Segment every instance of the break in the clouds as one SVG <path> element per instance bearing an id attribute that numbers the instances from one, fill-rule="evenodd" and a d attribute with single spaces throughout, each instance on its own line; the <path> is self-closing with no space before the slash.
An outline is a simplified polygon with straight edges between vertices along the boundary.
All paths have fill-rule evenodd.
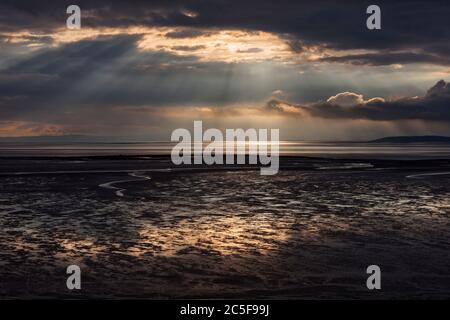
<path id="1" fill-rule="evenodd" d="M 369 31 L 366 27 L 366 8 L 370 3 L 358 1 L 202 1 L 75 1 L 0 1 L 0 135 L 22 135 L 75 133 L 131 135 L 137 134 L 156 139 L 166 139 L 173 128 L 189 125 L 190 121 L 204 119 L 216 127 L 282 127 L 282 138 L 372 137 L 384 133 L 449 133 L 449 105 L 448 84 L 441 82 L 427 92 L 438 79 L 450 79 L 450 25 L 448 21 L 450 6 L 441 1 L 377 1 L 382 10 L 382 30 Z M 78 4 L 82 10 L 82 28 L 78 31 L 65 29 L 66 9 L 69 4 Z"/>

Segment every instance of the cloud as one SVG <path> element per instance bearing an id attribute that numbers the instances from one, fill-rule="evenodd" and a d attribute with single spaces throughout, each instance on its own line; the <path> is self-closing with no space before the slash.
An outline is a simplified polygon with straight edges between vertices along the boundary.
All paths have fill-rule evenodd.
<path id="1" fill-rule="evenodd" d="M 326 100 L 327 103 L 331 105 L 337 105 L 343 107 L 349 107 L 358 105 L 363 104 L 381 102 L 386 101 L 382 98 L 378 97 L 372 98 L 366 101 L 364 99 L 363 95 L 351 92 L 342 92 L 330 97 Z"/>
<path id="2" fill-rule="evenodd" d="M 331 104 L 332 105 L 339 105 L 344 107 L 349 106 L 353 106 L 355 105 L 364 103 L 364 100 L 362 95 L 350 92 L 345 92 L 341 93 L 338 93 L 338 94 L 327 99 L 327 103 Z"/>
<path id="3" fill-rule="evenodd" d="M 269 111 L 273 111 L 277 112 L 281 114 L 287 115 L 302 116 L 302 117 L 307 115 L 305 108 L 302 106 L 297 104 L 293 104 L 276 98 L 273 98 L 266 102 L 264 110 Z"/>
<path id="4" fill-rule="evenodd" d="M 237 1 L 209 0 L 163 1 L 87 0 L 78 0 L 77 3 L 86 14 L 83 19 L 83 26 L 88 27 L 106 27 L 111 28 L 137 26 L 156 26 L 176 28 L 181 30 L 166 33 L 167 38 L 196 38 L 214 30 L 227 29 L 257 31 L 265 31 L 286 37 L 293 51 L 298 53 L 304 51 L 305 46 L 316 46 L 335 51 L 361 49 L 376 51 L 373 53 L 343 56 L 334 53 L 325 60 L 332 62 L 364 63 L 372 65 L 418 63 L 448 64 L 450 51 L 450 26 L 448 22 L 450 7 L 445 1 L 435 0 L 425 1 L 407 0 L 401 1 L 379 0 L 377 3 L 382 9 L 382 30 L 368 31 L 365 24 L 367 19 L 366 8 L 372 3 L 367 1 L 357 2 L 350 1 L 338 2 L 333 0 L 303 1 L 278 0 L 261 2 L 257 0 Z M 17 1 L 3 0 L 0 6 L 0 28 L 3 32 L 25 30 L 33 32 L 51 31 L 56 32 L 65 26 L 65 9 L 70 2 L 53 0 L 39 2 L 28 0 Z"/>
<path id="5" fill-rule="evenodd" d="M 191 28 L 191 29 L 187 28 L 183 28 L 181 29 L 169 32 L 165 34 L 165 37 L 175 39 L 195 38 L 203 36 L 209 36 L 213 34 L 213 32 L 196 29 Z"/>
<path id="6" fill-rule="evenodd" d="M 280 97 L 286 94 L 282 91 L 283 90 L 278 89 L 276 91 L 275 89 L 272 93 L 272 96 L 275 97 Z"/>
<path id="7" fill-rule="evenodd" d="M 170 47 L 171 50 L 178 51 L 196 51 L 207 48 L 203 45 L 187 46 L 179 45 L 181 46 L 174 46 Z"/>
<path id="8" fill-rule="evenodd" d="M 450 122 L 450 83 L 441 80 L 428 90 L 425 96 L 419 97 L 408 97 L 390 100 L 386 100 L 382 98 L 373 98 L 366 100 L 362 95 L 350 92 L 343 92 L 329 98 L 324 102 L 319 102 L 303 105 L 295 104 L 275 99 L 271 99 L 266 105 L 266 109 L 279 112 L 286 114 L 296 114 L 300 116 L 306 116 L 327 119 L 341 119 L 360 120 L 383 121 L 397 121 L 412 120 L 427 121 Z"/>
<path id="9" fill-rule="evenodd" d="M 429 99 L 438 98 L 436 99 L 443 98 L 449 98 L 450 100 L 450 82 L 446 83 L 444 80 L 439 80 L 433 87 L 428 90 L 425 97 Z"/>
<path id="10" fill-rule="evenodd" d="M 83 117 L 89 117 L 89 122 L 93 122 L 97 115 L 100 122 L 107 119 L 103 115 L 117 107 L 130 106 L 145 106 L 172 107 L 212 105 L 218 107 L 231 104 L 262 100 L 274 89 L 271 83 L 261 83 L 257 81 L 249 81 L 256 64 L 248 63 L 242 64 L 219 62 L 203 62 L 189 50 L 198 48 L 176 48 L 188 50 L 188 54 L 180 55 L 168 51 L 140 50 L 138 46 L 141 35 L 119 35 L 115 36 L 104 36 L 92 39 L 68 43 L 57 47 L 44 48 L 23 57 L 19 57 L 0 70 L 0 119 L 12 121 L 48 121 L 52 123 L 60 121 L 70 122 L 70 115 L 74 121 L 83 121 Z M 122 120 L 126 123 L 126 119 L 118 115 L 117 121 Z M 233 78 L 229 77 L 233 70 Z"/>
<path id="11" fill-rule="evenodd" d="M 424 63 L 446 65 L 450 65 L 450 59 L 448 55 L 441 55 L 425 53 L 401 52 L 389 53 L 391 52 L 381 52 L 377 53 L 357 54 L 338 56 L 330 56 L 321 58 L 316 61 L 325 62 L 333 62 L 346 63 L 358 66 L 367 65 L 374 66 L 389 65 L 415 63 Z"/>
<path id="12" fill-rule="evenodd" d="M 64 133 L 64 130 L 62 126 L 53 124 L 40 123 L 23 121 L 0 121 L 0 137 L 11 136 L 35 136 L 46 135 L 44 136 L 53 135 L 60 135 Z"/>
<path id="13" fill-rule="evenodd" d="M 342 119 L 344 123 L 353 119 L 373 121 L 399 121 L 410 119 L 421 121 L 449 121 L 448 83 L 441 81 L 426 93 L 422 91 L 425 81 L 448 76 L 439 65 L 449 65 L 450 48 L 448 19 L 450 7 L 441 1 L 378 1 L 382 11 L 382 31 L 368 31 L 365 27 L 367 3 L 324 1 L 240 1 L 206 0 L 166 1 L 78 0 L 83 13 L 81 30 L 72 32 L 65 29 L 65 9 L 71 2 L 58 0 L 36 1 L 24 0 L 20 1 L 2 0 L 0 7 L 0 119 L 13 123 L 43 123 L 63 127 L 68 130 L 80 128 L 84 130 L 134 130 L 167 124 L 160 117 L 171 113 L 165 109 L 199 108 L 203 114 L 222 119 L 225 114 L 230 118 L 237 114 L 251 122 L 256 114 L 288 118 Z M 146 118 L 140 118 L 131 112 L 123 112 L 127 108 L 160 108 Z M 354 66 L 378 66 L 411 64 L 400 70 L 392 68 L 359 68 Z M 271 100 L 263 107 L 238 110 L 243 105 L 262 105 L 269 95 Z M 367 97 L 406 95 L 401 99 L 366 98 Z"/>
<path id="14" fill-rule="evenodd" d="M 264 51 L 263 49 L 254 47 L 255 48 L 241 49 L 237 50 L 238 53 L 258 53 Z"/>

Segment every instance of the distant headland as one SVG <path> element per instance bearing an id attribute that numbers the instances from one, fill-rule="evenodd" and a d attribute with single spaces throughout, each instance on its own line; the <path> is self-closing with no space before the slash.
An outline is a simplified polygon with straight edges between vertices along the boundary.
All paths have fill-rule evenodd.
<path id="1" fill-rule="evenodd" d="M 373 143 L 450 143 L 450 137 L 444 136 L 440 136 L 429 135 L 425 136 L 396 136 L 386 137 L 370 141 L 368 142 Z"/>

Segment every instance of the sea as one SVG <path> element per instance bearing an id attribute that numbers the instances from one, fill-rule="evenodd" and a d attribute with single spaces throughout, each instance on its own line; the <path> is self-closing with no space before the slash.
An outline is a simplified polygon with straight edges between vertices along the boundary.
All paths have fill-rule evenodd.
<path id="1" fill-rule="evenodd" d="M 360 159 L 431 159 L 450 158 L 450 144 L 428 143 L 378 143 L 356 142 L 334 142 L 312 141 L 280 141 L 279 146 L 279 155 L 284 156 L 294 156 Z M 169 155 L 176 142 L 155 141 L 152 142 L 95 143 L 91 143 L 29 142 L 0 142 L 0 157 L 71 156 L 101 156 L 130 155 Z"/>

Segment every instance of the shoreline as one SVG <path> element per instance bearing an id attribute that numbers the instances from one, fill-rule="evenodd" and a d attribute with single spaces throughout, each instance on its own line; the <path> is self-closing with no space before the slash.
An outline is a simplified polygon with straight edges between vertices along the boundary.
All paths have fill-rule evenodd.
<path id="1" fill-rule="evenodd" d="M 143 174 L 147 173 L 152 175 L 189 173 L 222 172 L 256 171 L 265 166 L 258 164 L 248 164 L 248 158 L 245 164 L 206 164 L 176 165 L 172 163 L 170 156 L 130 156 L 116 155 L 118 156 L 61 157 L 57 156 L 49 157 L 0 157 L 0 177 L 39 176 L 66 175 L 128 175 L 138 173 Z M 435 176 L 442 176 L 441 172 L 450 172 L 450 159 L 403 160 L 377 159 L 338 159 L 300 156 L 279 156 L 279 172 L 293 171 L 314 172 L 325 174 L 335 172 L 371 172 L 375 174 L 388 171 L 405 172 L 405 177 L 411 177 L 428 175 Z"/>

